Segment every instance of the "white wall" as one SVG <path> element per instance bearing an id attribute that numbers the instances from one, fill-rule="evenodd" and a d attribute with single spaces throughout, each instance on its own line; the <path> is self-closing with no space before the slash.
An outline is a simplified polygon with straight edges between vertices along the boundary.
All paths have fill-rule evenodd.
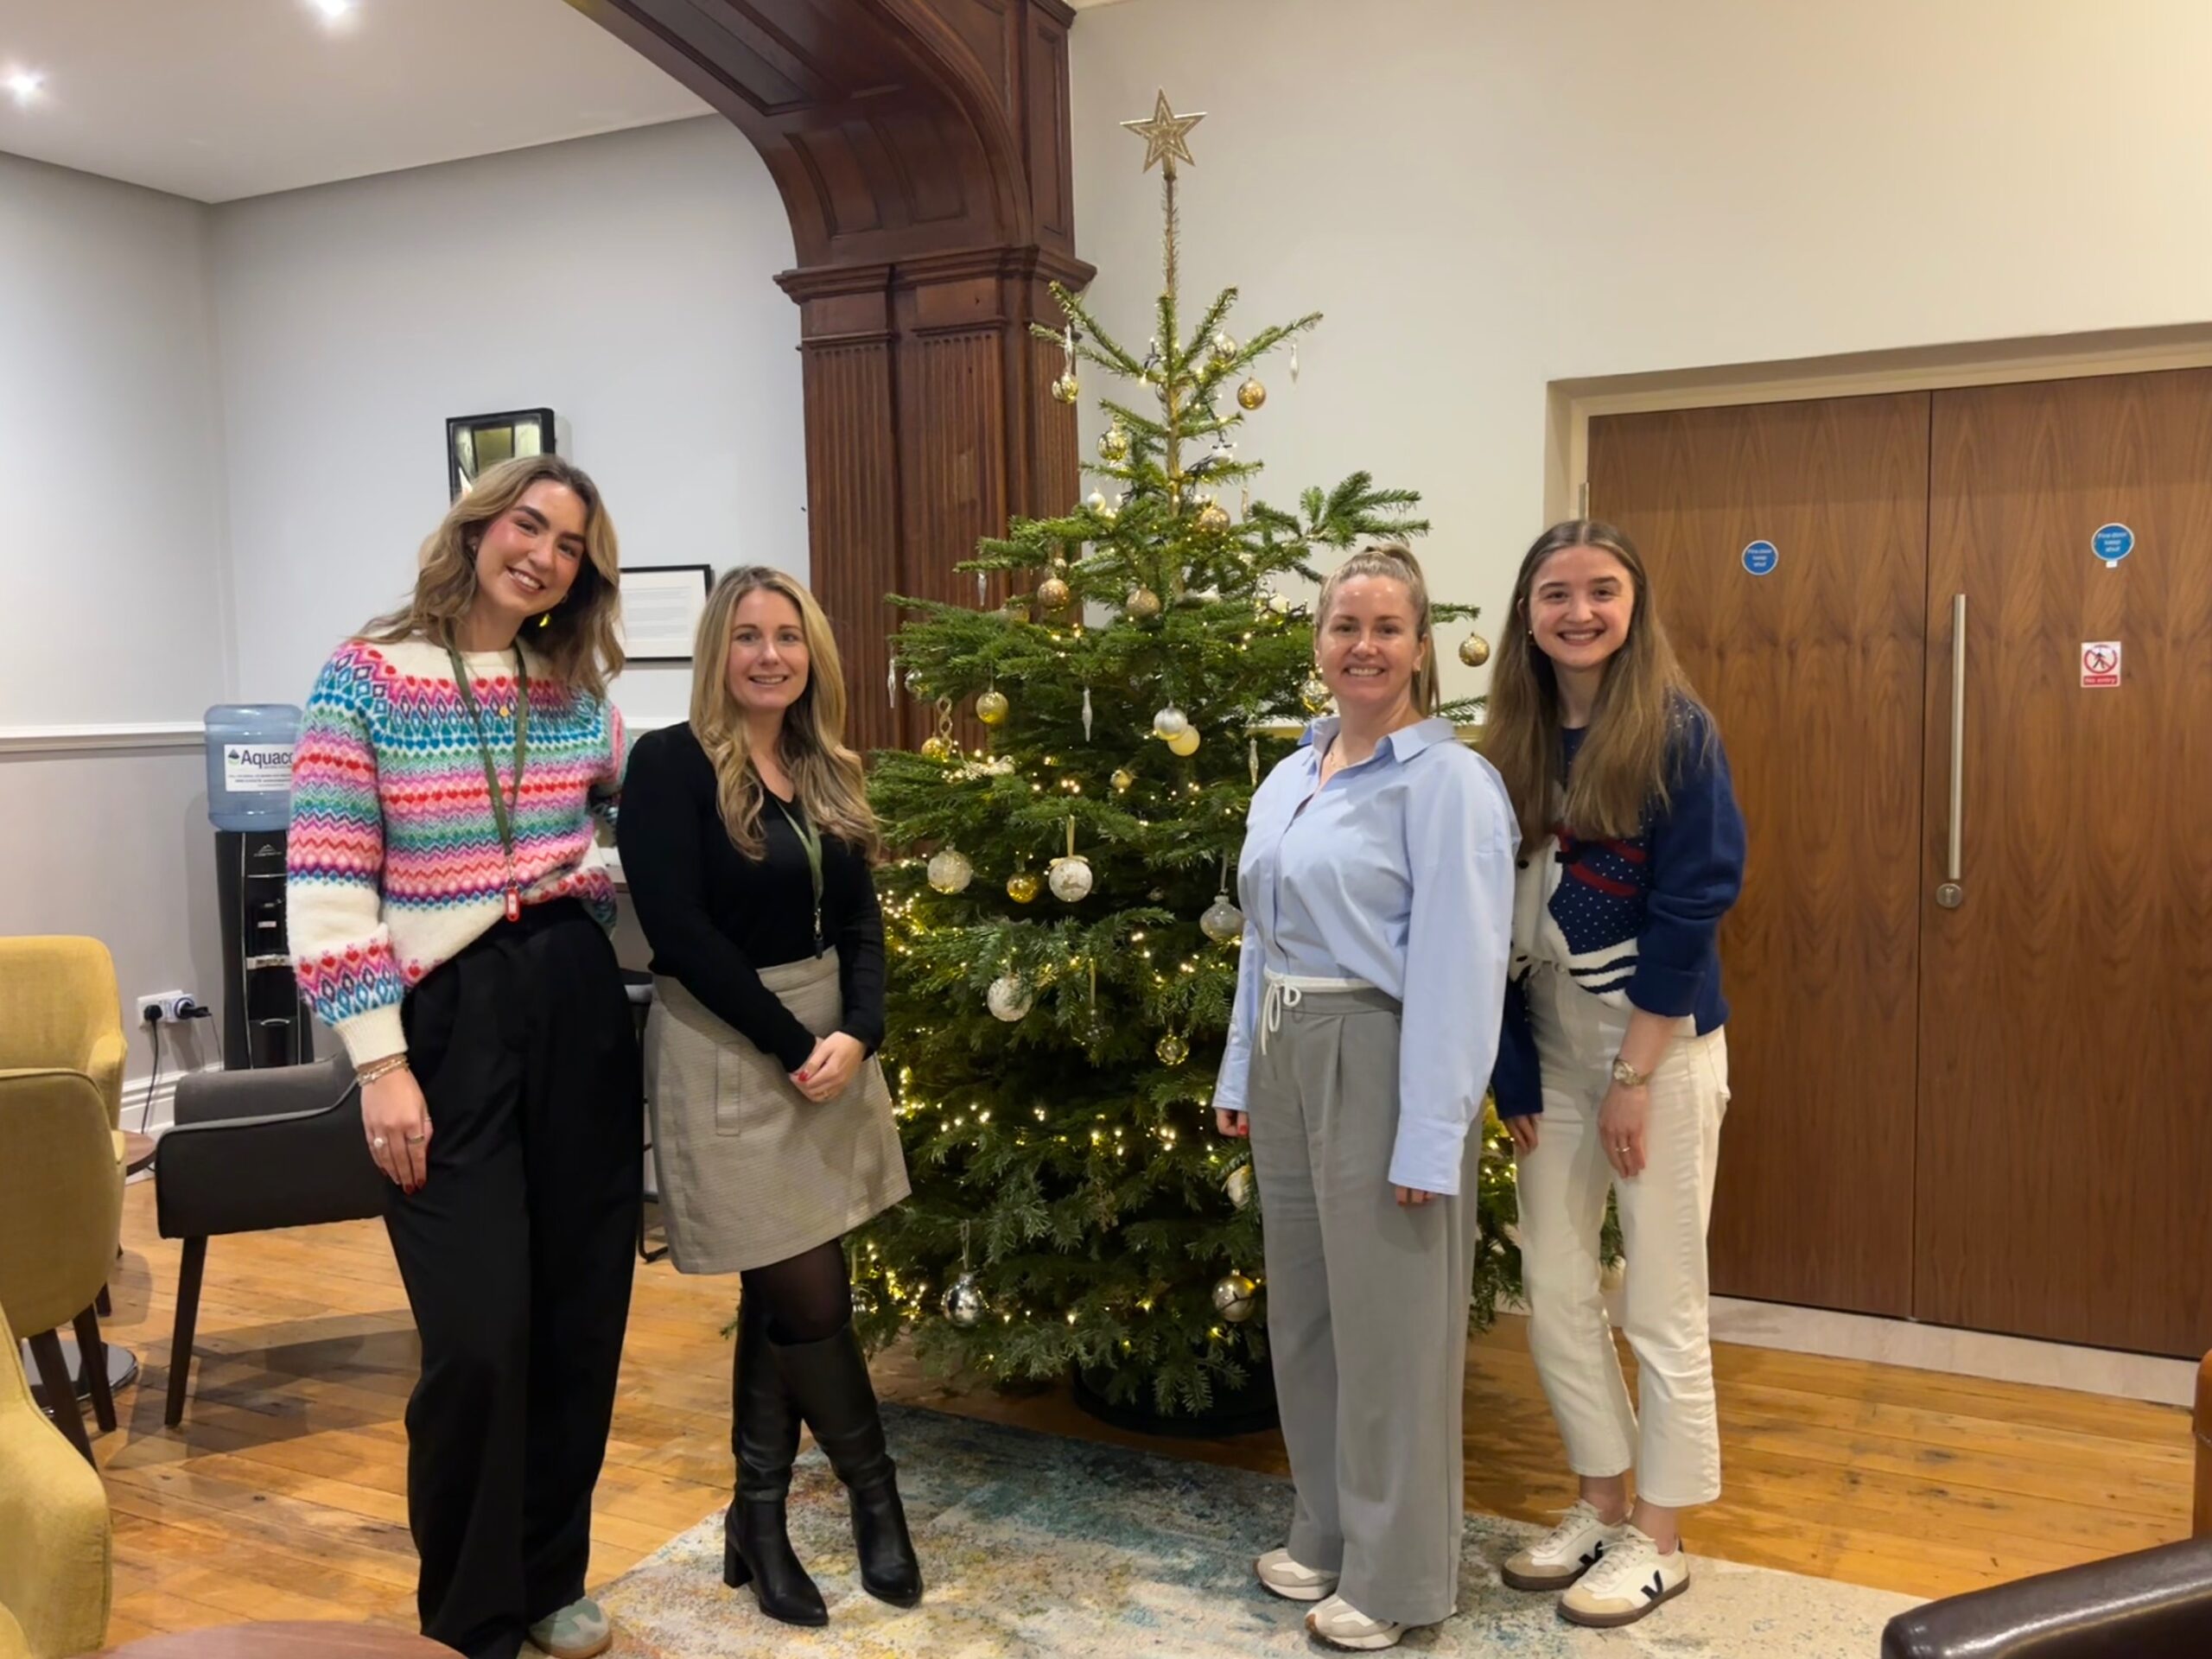
<path id="1" fill-rule="evenodd" d="M 190 720 L 225 696 L 228 626 L 221 435 L 213 336 L 207 209 L 172 197 L 0 154 L 0 736 L 10 728 Z M 0 935 L 60 932 L 99 936 L 116 957 L 120 994 L 219 987 L 219 947 L 201 764 L 197 753 L 29 753 L 0 741 Z M 151 1069 L 151 1050 L 135 1034 L 130 1069 L 142 1077 Z M 188 1037 L 188 1062 L 207 1048 L 197 1030 Z"/>
<path id="2" fill-rule="evenodd" d="M 760 561 L 807 569 L 798 308 L 771 281 L 794 258 L 787 220 L 763 162 L 733 127 L 714 117 L 234 203 L 215 209 L 213 240 L 242 697 L 297 702 L 332 645 L 410 588 L 416 549 L 448 506 L 442 424 L 448 416 L 547 404 L 562 422 L 564 448 L 603 488 L 629 565 Z M 681 716 L 688 702 L 689 667 L 640 667 L 623 676 L 615 696 L 629 717 Z"/>
<path id="3" fill-rule="evenodd" d="M 222 443 L 212 336 L 207 209 L 175 198 L 0 153 L 0 558 L 7 595 L 0 613 L 0 726 L 191 718 L 222 696 L 226 677 Z M 5 886 L 0 883 L 0 932 L 7 930 Z"/>
<path id="4" fill-rule="evenodd" d="M 211 208 L 0 154 L 0 777 L 15 804 L 0 817 L 0 935 L 61 931 L 100 937 L 114 954 L 129 1022 L 138 995 L 176 988 L 220 998 L 220 943 L 201 761 L 195 749 L 26 749 L 26 728 L 189 721 L 219 700 L 299 701 L 330 647 L 411 583 L 415 550 L 447 507 L 442 423 L 448 416 L 545 403 L 561 416 L 564 446 L 604 486 L 629 565 L 758 560 L 807 569 L 797 308 L 770 280 L 792 261 L 788 224 L 762 162 L 733 128 L 716 119 L 670 124 Z M 682 717 L 689 669 L 642 667 L 622 677 L 615 695 L 632 719 Z M 186 1033 L 184 1063 L 213 1058 L 219 1046 L 205 1024 Z M 152 1050 L 134 1028 L 130 1074 L 144 1078 Z"/>
<path id="5" fill-rule="evenodd" d="M 1302 353 L 1298 386 L 1278 367 L 1242 448 L 1270 467 L 1257 493 L 1279 501 L 1360 467 L 1423 492 L 1436 528 L 1425 553 L 1440 593 L 1483 604 L 1493 634 L 1519 554 L 1543 524 L 1546 386 L 1557 379 L 2199 321 L 2212 316 L 2212 111 L 2201 68 L 2212 56 L 2212 10 L 2199 0 L 1866 0 L 1840 7 L 1741 0 L 1136 0 L 1083 15 L 1072 46 L 1077 234 L 1105 322 L 1143 343 L 1157 283 L 1159 174 L 1141 175 L 1141 145 L 1115 124 L 1149 111 L 1159 85 L 1179 108 L 1205 111 L 1182 194 L 1185 297 L 1243 285 L 1238 335 L 1317 308 L 1328 318 Z M 1476 677 L 1446 657 L 1447 687 L 1473 690 Z"/>

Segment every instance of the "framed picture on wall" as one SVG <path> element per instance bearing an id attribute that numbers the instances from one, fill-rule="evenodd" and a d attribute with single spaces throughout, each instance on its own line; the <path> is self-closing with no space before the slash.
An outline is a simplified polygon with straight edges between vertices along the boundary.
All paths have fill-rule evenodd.
<path id="1" fill-rule="evenodd" d="M 446 422 L 450 499 L 457 499 L 485 469 L 515 457 L 551 453 L 556 449 L 555 416 L 550 409 L 542 408 L 448 418 Z"/>
<path id="2" fill-rule="evenodd" d="M 704 563 L 649 567 L 623 567 L 620 582 L 622 645 L 627 662 L 651 664 L 687 663 L 692 660 L 695 636 L 714 577 L 713 567 Z"/>

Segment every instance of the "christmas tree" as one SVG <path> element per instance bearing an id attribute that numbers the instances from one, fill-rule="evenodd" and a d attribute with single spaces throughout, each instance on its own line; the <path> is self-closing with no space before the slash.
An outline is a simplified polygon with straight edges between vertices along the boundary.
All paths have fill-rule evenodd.
<path id="1" fill-rule="evenodd" d="M 1163 92 L 1151 120 L 1127 123 L 1164 169 L 1164 274 L 1153 342 L 1141 356 L 1115 340 L 1074 295 L 1054 289 L 1067 320 L 1056 397 L 1075 404 L 1089 372 L 1113 378 L 1093 493 L 1060 518 L 1017 521 L 969 562 L 982 596 L 996 572 L 1013 597 L 990 609 L 907 600 L 893 673 L 938 705 L 938 731 L 918 752 L 878 754 L 871 790 L 892 846 L 933 849 L 881 873 L 891 982 L 886 1052 L 915 1190 L 854 1241 L 856 1316 L 873 1342 L 913 1326 L 925 1359 L 1002 1382 L 1078 1374 L 1097 1394 L 1166 1416 L 1198 1414 L 1265 1369 L 1261 1224 L 1245 1143 L 1217 1135 L 1210 1103 L 1231 1009 L 1244 922 L 1230 895 L 1251 791 L 1325 704 L 1303 592 L 1356 543 L 1420 535 L 1416 496 L 1357 473 L 1285 512 L 1249 494 L 1258 464 L 1237 455 L 1237 435 L 1268 398 L 1258 369 L 1280 350 L 1295 382 L 1297 340 L 1319 316 L 1262 328 L 1241 345 L 1226 332 L 1237 291 L 1226 289 L 1186 326 L 1179 296 L 1178 163 L 1200 115 L 1174 116 Z M 1479 1197 L 1484 1236 L 1472 1306 L 1484 1325 L 1501 1293 L 1517 1289 L 1510 1158 L 1492 1120 Z M 972 709 L 982 745 L 962 747 L 954 715 Z M 1472 609 L 1438 604 L 1437 622 L 1471 620 Z M 1488 647 L 1467 636 L 1462 659 L 1479 663 Z"/>

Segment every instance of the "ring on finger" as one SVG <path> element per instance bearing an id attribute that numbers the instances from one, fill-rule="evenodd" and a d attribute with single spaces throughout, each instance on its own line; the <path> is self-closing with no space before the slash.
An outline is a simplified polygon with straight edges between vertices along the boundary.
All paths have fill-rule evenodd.
<path id="1" fill-rule="evenodd" d="M 378 1135 L 372 1137 L 370 1145 L 375 1149 L 381 1151 L 387 1146 L 387 1136 Z"/>

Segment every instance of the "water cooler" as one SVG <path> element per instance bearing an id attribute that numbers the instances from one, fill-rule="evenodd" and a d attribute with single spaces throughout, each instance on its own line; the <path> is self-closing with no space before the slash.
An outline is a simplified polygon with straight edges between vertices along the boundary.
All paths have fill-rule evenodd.
<path id="1" fill-rule="evenodd" d="M 286 845 L 290 811 L 290 771 L 302 711 L 290 704 L 242 704 L 213 706 L 205 715 L 209 815 L 217 832 L 217 868 L 224 956 L 223 1050 L 226 1069 L 245 1069 L 302 1063 L 313 1058 L 312 1020 L 292 973 L 286 920 Z"/>

